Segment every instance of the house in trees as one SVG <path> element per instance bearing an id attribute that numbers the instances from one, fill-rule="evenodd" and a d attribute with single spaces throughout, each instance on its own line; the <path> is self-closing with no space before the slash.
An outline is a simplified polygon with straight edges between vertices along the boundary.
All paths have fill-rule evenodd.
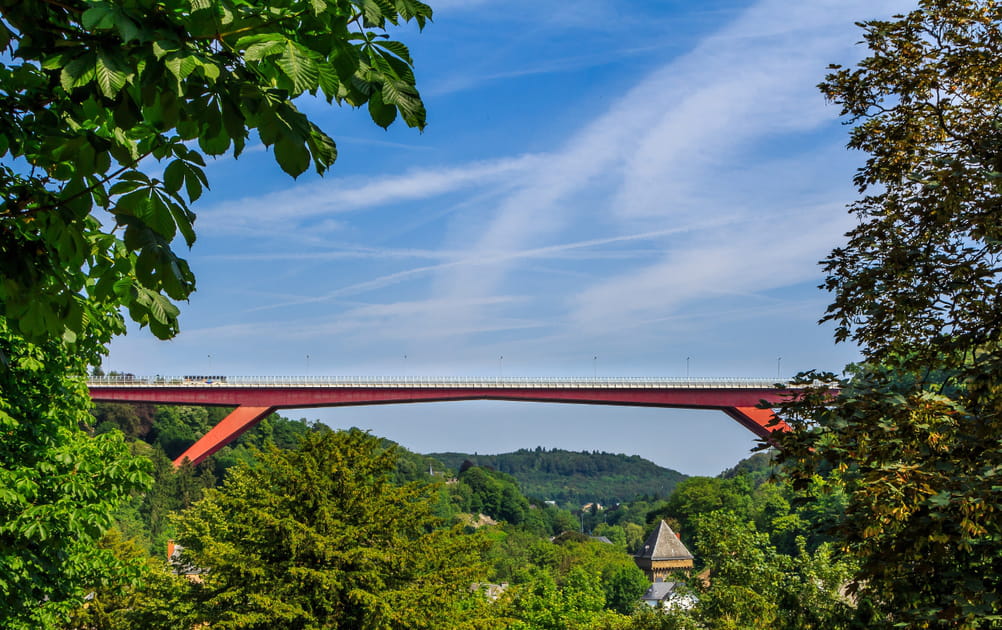
<path id="1" fill-rule="evenodd" d="M 171 539 L 167 541 L 167 559 L 168 567 L 177 575 L 183 576 L 194 582 L 201 582 L 201 576 L 205 571 L 183 560 L 182 554 L 184 547 Z"/>
<path id="2" fill-rule="evenodd" d="M 658 581 L 653 583 L 641 598 L 644 604 L 652 608 L 672 609 L 677 608 L 688 610 L 693 608 L 696 603 L 696 597 L 690 592 L 678 589 L 680 582 L 672 582 Z"/>
<path id="3" fill-rule="evenodd" d="M 651 582 L 663 582 L 668 574 L 675 571 L 690 571 L 693 567 L 693 557 L 677 535 L 662 519 L 634 558 L 637 565 L 647 576 Z"/>

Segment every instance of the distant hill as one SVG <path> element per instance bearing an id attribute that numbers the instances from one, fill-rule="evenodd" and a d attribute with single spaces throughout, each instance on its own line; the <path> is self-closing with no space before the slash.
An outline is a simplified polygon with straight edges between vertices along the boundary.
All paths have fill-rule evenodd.
<path id="1" fill-rule="evenodd" d="M 767 451 L 758 452 L 738 462 L 734 467 L 722 472 L 718 477 L 726 479 L 736 477 L 740 475 L 748 477 L 756 487 L 778 472 L 778 467 L 775 463 L 776 452 L 771 449 Z"/>
<path id="2" fill-rule="evenodd" d="M 528 496 L 555 501 L 563 507 L 578 507 L 589 502 L 608 504 L 632 500 L 638 496 L 665 497 L 671 493 L 675 485 L 687 477 L 683 473 L 662 467 L 638 456 L 600 452 L 577 452 L 558 449 L 547 450 L 537 446 L 537 449 L 523 449 L 510 453 L 487 455 L 459 453 L 434 453 L 427 455 L 440 461 L 447 467 L 455 471 L 467 460 L 479 466 L 489 467 L 508 474 L 517 480 L 524 494 Z"/>

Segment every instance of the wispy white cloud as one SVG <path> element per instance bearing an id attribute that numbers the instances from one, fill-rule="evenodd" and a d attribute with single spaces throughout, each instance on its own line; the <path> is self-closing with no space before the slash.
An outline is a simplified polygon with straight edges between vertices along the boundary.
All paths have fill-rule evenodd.
<path id="1" fill-rule="evenodd" d="M 371 178 L 360 181 L 332 178 L 299 185 L 266 195 L 227 201 L 199 211 L 199 228 L 210 233 L 235 232 L 267 234 L 278 227 L 285 228 L 291 222 L 298 222 L 312 218 L 357 211 L 433 197 L 492 183 L 501 184 L 519 174 L 538 167 L 540 156 L 525 155 L 519 157 L 472 163 L 457 167 L 415 169 L 403 174 Z"/>
<path id="2" fill-rule="evenodd" d="M 432 85 L 423 92 L 427 96 L 437 97 L 480 87 L 484 84 L 532 76 L 573 72 L 621 63 L 624 58 L 635 57 L 661 50 L 670 45 L 668 41 L 659 41 L 658 43 L 646 46 L 634 46 L 612 50 L 602 50 L 591 54 L 577 55 L 559 58 L 547 58 L 532 64 L 522 65 L 514 69 L 477 72 L 468 71 L 455 74 Z"/>
<path id="3" fill-rule="evenodd" d="M 654 264 L 604 279 L 573 297 L 572 310 L 576 328 L 587 331 L 602 330 L 618 323 L 677 312 L 687 305 L 695 305 L 701 300 L 728 295 L 735 296 L 737 304 L 746 302 L 749 295 L 804 282 L 818 276 L 815 262 L 848 226 L 848 219 L 836 204 L 815 208 L 800 208 L 801 216 L 776 217 L 782 227 L 773 234 L 763 233 L 756 236 L 757 226 L 745 224 L 720 231 L 710 239 L 702 237 L 670 251 Z"/>
<path id="4" fill-rule="evenodd" d="M 202 256 L 207 262 L 244 264 L 290 280 L 279 293 L 253 296 L 235 286 L 234 323 L 184 331 L 185 343 L 210 343 L 218 339 L 342 345 L 374 352 L 426 338 L 426 351 L 458 358 L 493 352 L 561 357 L 584 345 L 650 346 L 660 324 L 670 323 L 683 334 L 756 304 L 757 312 L 802 313 L 803 301 L 777 302 L 768 295 L 794 285 L 808 286 L 817 276 L 816 262 L 839 238 L 847 223 L 839 200 L 848 198 L 852 162 L 845 155 L 835 115 L 813 88 L 829 61 L 846 61 L 846 44 L 856 37 L 849 19 L 866 17 L 872 7 L 862 0 L 819 0 L 794 6 L 783 0 L 761 0 L 684 54 L 641 77 L 601 112 L 550 152 L 419 167 L 397 173 L 298 183 L 280 192 L 223 202 L 200 210 L 200 229 L 211 236 L 253 236 L 261 248 L 232 247 L 240 253 Z M 560 70 L 560 61 L 505 70 L 515 83 L 521 72 Z M 589 64 L 589 55 L 556 58 Z M 652 39 L 670 37 L 671 30 L 652 31 Z M 636 331 L 627 341 L 616 337 L 623 330 Z M 889 2 L 879 13 L 892 12 L 898 2 Z"/>
<path id="5" fill-rule="evenodd" d="M 252 308 L 251 312 L 326 302 L 348 296 L 362 294 L 446 269 L 461 268 L 476 274 L 477 269 L 497 264 L 518 261 L 561 258 L 576 250 L 587 250 L 595 247 L 656 239 L 676 234 L 714 228 L 728 223 L 727 217 L 719 217 L 713 220 L 699 224 L 610 237 L 598 238 L 513 251 L 486 252 L 473 254 L 467 251 L 452 253 L 451 260 L 437 264 L 415 267 L 345 286 L 321 295 L 315 295 Z M 464 298 L 442 300 L 438 302 L 448 304 L 450 312 L 460 307 L 479 307 L 491 304 L 489 296 L 480 296 L 472 300 Z M 442 312 L 434 312 L 435 317 L 442 316 Z M 599 258 L 606 257 L 600 253 Z"/>
<path id="6" fill-rule="evenodd" d="M 453 243 L 469 242 L 469 259 L 480 257 L 481 265 L 445 265 L 436 270 L 438 294 L 451 297 L 492 295 L 514 279 L 514 258 L 505 253 L 541 248 L 555 234 L 570 230 L 604 229 L 613 232 L 657 225 L 686 225 L 724 211 L 741 217 L 741 229 L 732 231 L 727 243 L 671 239 L 662 255 L 592 287 L 578 288 L 580 295 L 569 300 L 571 321 L 586 327 L 635 314 L 647 316 L 656 309 L 669 310 L 702 295 L 695 289 L 714 285 L 727 292 L 736 288 L 735 277 L 763 287 L 786 286 L 816 275 L 814 263 L 841 235 L 844 222 L 825 220 L 832 207 L 814 204 L 813 196 L 845 191 L 845 179 L 828 177 L 824 191 L 787 190 L 783 184 L 819 177 L 811 168 L 826 168 L 807 159 L 802 164 L 770 154 L 770 145 L 832 126 L 832 115 L 814 88 L 828 62 L 842 51 L 853 27 L 845 15 L 864 16 L 874 9 L 869 2 L 826 0 L 792 6 L 783 0 L 766 0 L 757 4 L 681 58 L 650 74 L 553 154 L 497 206 L 489 222 L 459 235 Z M 795 208 L 804 215 L 804 231 L 787 247 L 761 247 L 775 238 L 776 214 Z M 456 326 L 483 316 L 483 310 L 472 301 L 468 309 L 447 314 Z M 688 283 L 679 279 L 690 266 L 702 267 Z M 814 150 L 829 151 L 833 146 L 806 143 Z M 765 179 L 752 182 L 752 171 Z M 673 293 L 671 300 L 656 296 Z"/>
<path id="7" fill-rule="evenodd" d="M 321 339 L 346 335 L 367 335 L 378 334 L 382 339 L 387 337 L 405 339 L 414 335 L 407 323 L 414 317 L 468 305 L 471 300 L 427 299 L 421 300 L 356 305 L 340 311 L 336 317 L 284 319 L 280 322 L 270 320 L 227 324 L 184 330 L 176 341 L 189 344 L 210 340 L 230 339 L 247 341 L 267 337 L 273 341 Z M 492 318 L 461 331 L 442 326 L 422 330 L 422 337 L 439 337 L 480 332 L 525 329 L 540 326 L 538 321 L 509 318 Z M 481 306 L 492 307 L 522 303 L 528 299 L 524 296 L 493 296 L 488 298 L 472 300 Z"/>

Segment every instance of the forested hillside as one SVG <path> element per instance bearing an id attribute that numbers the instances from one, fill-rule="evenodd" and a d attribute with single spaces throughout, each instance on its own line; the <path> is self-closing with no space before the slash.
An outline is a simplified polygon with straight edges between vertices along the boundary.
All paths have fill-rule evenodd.
<path id="1" fill-rule="evenodd" d="M 649 583 L 628 554 L 644 540 L 646 513 L 664 507 L 664 502 L 623 506 L 613 514 L 577 515 L 523 495 L 514 479 L 502 472 L 468 464 L 453 472 L 437 459 L 410 452 L 390 441 L 355 429 L 338 432 L 318 423 L 272 415 L 200 465 L 175 468 L 169 458 L 182 451 L 227 410 L 185 406 L 97 404 L 90 431 L 124 436 L 133 452 L 144 457 L 155 481 L 148 491 L 134 493 L 114 516 L 114 530 L 99 546 L 133 569 L 132 580 L 95 588 L 93 598 L 60 629 L 83 628 L 269 627 L 375 627 L 374 618 L 387 627 L 496 627 L 555 628 L 588 622 L 619 629 L 632 621 L 633 608 Z M 165 563 L 169 539 L 180 543 L 184 555 Z M 581 528 L 612 540 L 602 543 L 577 532 Z M 185 570 L 199 574 L 198 581 L 185 578 Z"/>
<path id="2" fill-rule="evenodd" d="M 679 482 L 688 477 L 677 471 L 661 467 L 636 455 L 615 454 L 603 452 L 578 452 L 538 447 L 495 455 L 484 455 L 457 453 L 433 453 L 428 456 L 440 461 L 449 468 L 457 470 L 467 461 L 479 466 L 488 467 L 512 476 L 526 495 L 554 501 L 564 507 L 577 507 L 590 502 L 610 504 L 631 500 L 639 496 L 654 497 L 667 497 Z"/>
<path id="3" fill-rule="evenodd" d="M 766 481 L 774 469 L 770 453 L 753 456 L 717 478 L 685 477 L 667 498 L 640 498 L 613 505 L 615 494 L 593 496 L 608 506 L 569 511 L 523 494 L 514 475 L 561 478 L 568 489 L 576 478 L 599 484 L 603 476 L 632 482 L 645 489 L 684 477 L 635 456 L 536 450 L 493 456 L 419 455 L 357 429 L 334 431 L 324 425 L 273 414 L 201 465 L 175 468 L 169 460 L 226 410 L 173 406 L 98 404 L 90 428 L 117 437 L 120 430 L 133 452 L 146 458 L 154 483 L 147 491 L 134 493 L 114 516 L 114 528 L 98 547 L 131 569 L 131 577 L 114 584 L 88 586 L 94 596 L 58 630 L 217 627 L 249 628 L 344 627 L 382 627 L 632 630 L 672 630 L 732 627 L 795 630 L 809 627 L 848 630 L 854 616 L 872 622 L 840 595 L 851 567 L 832 551 L 827 531 L 844 516 L 845 497 L 819 477 L 806 492 L 815 499 L 805 505 L 788 483 Z M 695 572 L 711 571 L 715 579 L 686 586 L 700 598 L 698 607 L 654 611 L 637 603 L 650 583 L 632 558 L 662 518 L 668 522 L 695 556 Z M 166 563 L 168 539 L 181 544 L 181 555 Z"/>

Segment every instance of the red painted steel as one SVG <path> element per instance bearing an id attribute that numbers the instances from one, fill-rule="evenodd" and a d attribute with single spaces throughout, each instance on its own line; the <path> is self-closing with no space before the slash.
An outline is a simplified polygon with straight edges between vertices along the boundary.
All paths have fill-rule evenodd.
<path id="1" fill-rule="evenodd" d="M 631 388 L 571 387 L 556 385 L 536 387 L 409 387 L 405 386 L 389 387 L 342 386 L 334 387 L 272 386 L 215 386 L 208 384 L 193 386 L 161 387 L 116 385 L 91 387 L 91 396 L 95 401 L 201 405 L 212 406 L 236 406 L 235 410 L 175 461 L 178 466 L 186 458 L 196 465 L 232 441 L 275 409 L 468 400 L 497 400 L 662 407 L 671 408 L 711 409 L 723 411 L 761 438 L 768 437 L 770 430 L 765 425 L 775 417 L 771 410 L 755 407 L 763 401 L 776 402 L 789 392 L 783 389 L 765 388 Z M 780 422 L 777 428 L 786 431 L 785 423 Z"/>
<path id="2" fill-rule="evenodd" d="M 778 418 L 772 409 L 763 409 L 756 407 L 733 407 L 723 409 L 724 412 L 761 438 L 768 438 L 772 430 L 768 425 Z M 788 430 L 788 426 L 785 422 L 779 421 L 775 427 L 781 430 Z"/>
<path id="3" fill-rule="evenodd" d="M 174 461 L 175 466 L 180 466 L 185 460 L 189 460 L 193 465 L 197 465 L 237 438 L 243 433 L 275 410 L 274 407 L 239 406 L 228 415 Z"/>

